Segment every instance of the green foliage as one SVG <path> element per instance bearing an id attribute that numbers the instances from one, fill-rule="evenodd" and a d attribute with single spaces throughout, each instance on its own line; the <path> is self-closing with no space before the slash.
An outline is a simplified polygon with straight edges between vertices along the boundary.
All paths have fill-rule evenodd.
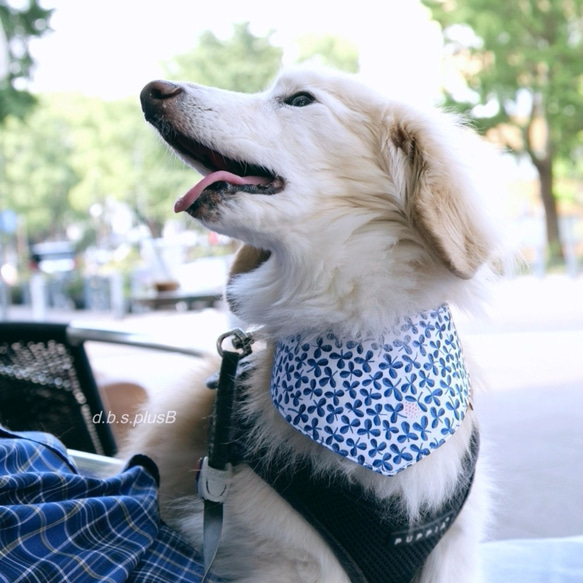
<path id="1" fill-rule="evenodd" d="M 154 132 L 144 121 L 137 98 L 110 102 L 78 96 L 67 108 L 72 124 L 73 138 L 75 146 L 71 161 L 80 178 L 70 192 L 70 202 L 73 208 L 85 213 L 95 204 L 105 205 L 108 200 L 124 201 L 139 214 L 150 217 L 155 222 L 162 223 L 171 213 L 173 188 L 186 188 L 190 186 L 186 178 L 187 171 L 162 147 Z"/>
<path id="2" fill-rule="evenodd" d="M 498 139 L 512 151 L 529 157 L 539 174 L 541 198 L 545 211 L 548 244 L 552 255 L 561 255 L 561 243 L 557 205 L 556 180 L 557 160 L 565 160 L 574 169 L 574 161 L 580 156 L 583 139 L 583 56 L 583 0 L 421 0 L 431 10 L 433 18 L 442 25 L 446 55 L 458 70 L 465 84 L 463 88 L 445 85 L 446 104 L 472 116 L 481 131 L 497 128 Z"/>
<path id="3" fill-rule="evenodd" d="M 141 215 L 149 217 L 154 225 L 163 223 L 172 213 L 172 199 L 192 185 L 192 173 L 162 147 L 154 132 L 144 122 L 137 99 L 110 102 L 74 94 L 54 94 L 43 97 L 36 108 L 23 120 L 9 116 L 0 135 L 0 160 L 5 159 L 4 169 L 0 168 L 0 199 L 7 208 L 11 208 L 25 218 L 31 240 L 65 236 L 66 225 L 76 224 L 85 229 L 91 228 L 90 208 L 97 204 L 103 207 L 110 201 L 123 201 Z"/>
<path id="4" fill-rule="evenodd" d="M 178 80 L 189 81 L 239 92 L 253 92 L 262 90 L 273 77 L 281 65 L 283 50 L 270 43 L 270 35 L 263 37 L 256 37 L 249 31 L 249 23 L 234 24 L 232 37 L 226 40 L 219 39 L 210 30 L 201 34 L 195 47 L 191 52 L 176 57 L 164 65 L 169 77 Z"/>
<path id="5" fill-rule="evenodd" d="M 57 114 L 49 104 L 42 101 L 41 106 L 34 110 L 26 121 L 12 117 L 8 117 L 0 134 L 0 161 L 1 167 L 0 199 L 4 208 L 10 208 L 26 218 L 28 230 L 33 233 L 44 232 L 48 235 L 54 233 L 55 226 L 74 220 L 75 214 L 68 204 L 68 191 L 79 180 L 69 160 L 73 146 L 68 138 L 70 126 L 66 117 Z"/>
<path id="6" fill-rule="evenodd" d="M 359 53 L 358 48 L 355 44 L 348 40 L 334 35 L 328 35 L 306 34 L 299 39 L 300 52 L 298 58 L 299 63 L 308 62 L 327 67 L 331 67 L 351 73 L 356 73 L 359 69 Z"/>
<path id="7" fill-rule="evenodd" d="M 189 81 L 239 92 L 253 92 L 263 90 L 282 66 L 283 48 L 271 45 L 271 33 L 264 37 L 257 37 L 252 34 L 247 23 L 234 24 L 232 37 L 223 41 L 210 31 L 202 33 L 195 47 L 187 54 L 176 56 L 165 64 L 165 72 L 172 79 Z M 297 59 L 299 63 L 309 62 L 354 73 L 358 71 L 359 50 L 351 41 L 332 35 L 306 34 L 299 39 L 299 54 Z"/>
<path id="8" fill-rule="evenodd" d="M 52 10 L 43 9 L 38 0 L 30 0 L 27 7 L 19 8 L 13 7 L 5 0 L 0 0 L 0 24 L 4 31 L 7 42 L 8 58 L 9 65 L 7 78 L 0 80 L 0 123 L 10 114 L 22 117 L 31 107 L 35 102 L 34 97 L 24 88 L 29 77 L 33 63 L 29 50 L 28 43 L 32 37 L 41 36 L 49 29 L 49 22 Z"/>
<path id="9" fill-rule="evenodd" d="M 583 118 L 580 114 L 583 104 L 583 0 L 422 0 L 443 28 L 447 53 L 457 61 L 469 91 L 462 95 L 446 90 L 450 104 L 457 104 L 461 110 L 470 111 L 484 130 L 502 123 L 510 123 L 519 129 L 524 140 L 524 150 L 531 149 L 530 154 L 538 156 L 531 132 L 535 118 L 545 120 L 549 133 L 549 146 L 557 155 L 569 157 L 581 143 L 583 128 Z M 490 106 L 481 109 L 477 105 Z"/>

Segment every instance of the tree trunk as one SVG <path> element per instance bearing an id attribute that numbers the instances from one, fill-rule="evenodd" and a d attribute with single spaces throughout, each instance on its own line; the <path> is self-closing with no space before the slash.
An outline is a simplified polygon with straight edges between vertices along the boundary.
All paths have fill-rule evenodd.
<path id="1" fill-rule="evenodd" d="M 548 249 L 550 254 L 550 259 L 564 259 L 561 237 L 559 219 L 556 201 L 553 191 L 554 179 L 552 156 L 548 156 L 543 159 L 533 159 L 539 175 L 540 192 L 541 200 L 543 204 L 545 215 L 546 233 Z"/>

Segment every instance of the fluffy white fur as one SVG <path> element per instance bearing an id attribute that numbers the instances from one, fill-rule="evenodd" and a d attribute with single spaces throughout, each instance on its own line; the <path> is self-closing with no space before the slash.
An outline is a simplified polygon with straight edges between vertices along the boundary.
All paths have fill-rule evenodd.
<path id="1" fill-rule="evenodd" d="M 238 315 L 250 325 L 260 326 L 265 348 L 255 350 L 256 371 L 248 385 L 248 413 L 260 420 L 254 437 L 259 447 L 288 455 L 290 465 L 301 456 L 310 456 L 319 471 L 349 473 L 382 499 L 399 493 L 413 519 L 422 507 L 437 507 L 453 491 L 476 419 L 472 410 L 454 436 L 426 459 L 391 478 L 375 474 L 311 442 L 286 424 L 271 403 L 268 388 L 273 348 L 278 337 L 330 330 L 341 336 L 382 331 L 400 315 L 437 307 L 444 301 L 471 312 L 482 294 L 495 241 L 480 203 L 485 183 L 475 177 L 486 160 L 474 135 L 449 116 L 436 112 L 422 112 L 380 96 L 350 77 L 333 73 L 298 69 L 283 73 L 268 92 L 246 95 L 188 84 L 164 104 L 164 120 L 157 124 L 166 139 L 174 131 L 192 137 L 228 157 L 267 167 L 285 182 L 282 192 L 270 196 L 246 193 L 230 194 L 200 213 L 199 220 L 209 228 L 239 239 L 246 244 L 229 282 L 228 296 Z M 238 466 L 225 510 L 225 527 L 215 571 L 238 582 L 348 582 L 337 560 L 317 533 L 248 468 Z M 141 427 L 135 431 L 131 448 L 150 455 L 160 467 L 162 511 L 167 519 L 201 546 L 201 505 L 194 494 L 193 466 L 205 448 L 203 437 L 213 395 L 200 382 L 157 399 L 156 408 L 180 412 L 175 425 Z M 418 583 L 470 583 L 480 581 L 476 547 L 481 536 L 486 497 L 480 467 L 471 494 L 457 521 L 430 555 Z M 316 100 L 303 108 L 285 104 L 285 99 L 297 92 L 309 92 Z M 244 259 L 249 246 L 266 251 L 263 262 Z M 184 150 L 177 153 L 189 163 L 195 163 Z"/>

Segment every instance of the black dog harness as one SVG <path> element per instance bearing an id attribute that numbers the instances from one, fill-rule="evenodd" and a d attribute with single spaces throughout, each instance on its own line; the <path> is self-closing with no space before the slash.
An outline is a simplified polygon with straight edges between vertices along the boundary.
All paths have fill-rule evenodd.
<path id="1" fill-rule="evenodd" d="M 466 500 L 472 485 L 479 447 L 479 437 L 477 431 L 472 436 L 470 448 L 463 462 L 463 469 L 453 496 L 439 510 L 422 512 L 418 521 L 411 523 L 403 509 L 398 497 L 382 501 L 368 493 L 359 483 L 351 482 L 344 477 L 331 479 L 326 476 L 314 476 L 308 463 L 291 470 L 270 460 L 267 464 L 261 456 L 244 459 L 247 464 L 313 526 L 328 543 L 353 583 L 410 583 L 440 539 L 454 521 Z"/>
<path id="2" fill-rule="evenodd" d="M 330 546 L 352 583 L 410 583 L 423 566 L 428 556 L 461 511 L 472 486 L 479 449 L 479 437 L 477 431 L 473 433 L 454 494 L 436 511 L 423 511 L 415 522 L 410 521 L 398 496 L 382 501 L 370 494 L 362 485 L 342 476 L 335 477 L 316 475 L 308 462 L 290 468 L 288 464 L 265 456 L 246 445 L 246 438 L 253 428 L 245 421 L 237 417 L 235 403 L 238 389 L 249 375 L 251 368 L 236 374 L 238 357 L 230 352 L 222 352 L 224 361 L 219 380 L 209 381 L 209 387 L 218 388 L 218 392 L 211 432 L 208 466 L 199 479 L 199 490 L 205 502 L 205 531 L 208 517 L 210 536 L 205 535 L 205 561 L 208 573 L 220 536 L 220 521 L 222 517 L 222 504 L 227 491 L 224 480 L 228 480 L 231 465 L 246 464 L 312 525 Z M 207 549 L 207 540 L 212 540 L 212 549 Z M 250 352 L 248 344 L 244 352 Z"/>

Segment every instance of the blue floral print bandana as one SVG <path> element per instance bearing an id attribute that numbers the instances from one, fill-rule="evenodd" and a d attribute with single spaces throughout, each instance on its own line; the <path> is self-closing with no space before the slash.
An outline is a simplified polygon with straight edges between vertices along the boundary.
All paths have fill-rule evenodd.
<path id="1" fill-rule="evenodd" d="M 271 397 L 278 411 L 294 428 L 321 445 L 365 467 L 383 475 L 392 476 L 427 456 L 454 434 L 464 418 L 470 399 L 470 382 L 459 340 L 448 305 L 444 304 L 437 309 L 420 313 L 416 316 L 403 318 L 377 338 L 346 340 L 329 333 L 313 339 L 305 339 L 298 335 L 280 340 L 276 348 L 271 379 Z"/>

